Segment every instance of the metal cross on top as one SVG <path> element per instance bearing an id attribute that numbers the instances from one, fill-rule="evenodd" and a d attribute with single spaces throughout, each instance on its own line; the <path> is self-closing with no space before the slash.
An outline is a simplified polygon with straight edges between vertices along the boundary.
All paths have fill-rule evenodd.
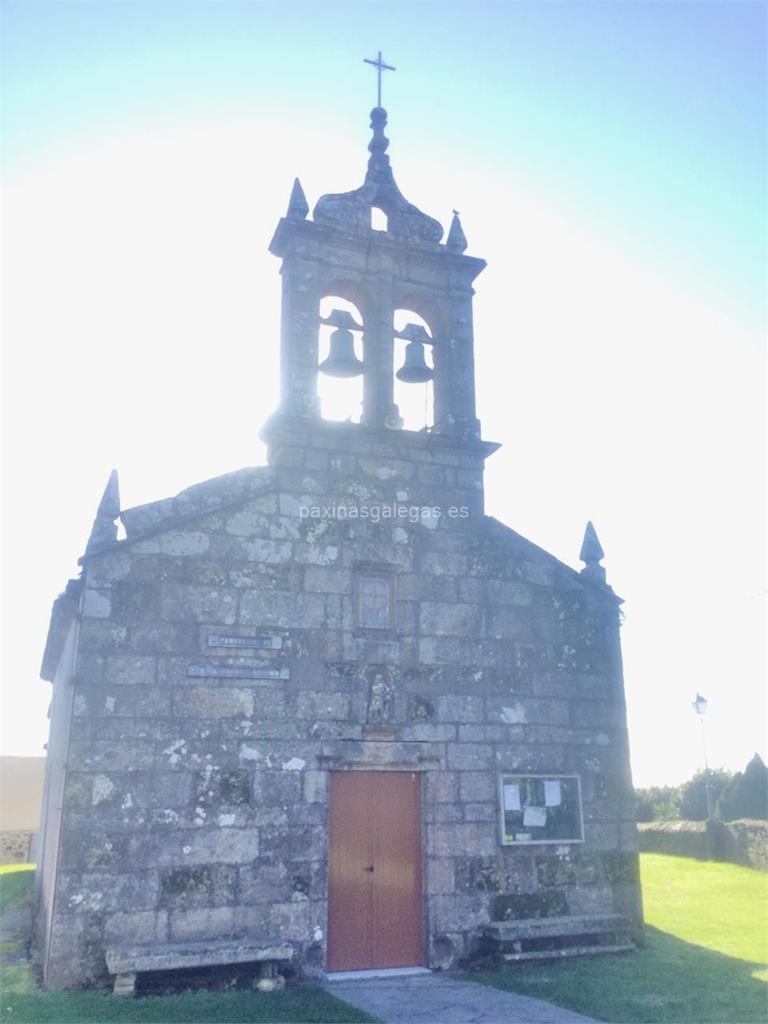
<path id="1" fill-rule="evenodd" d="M 376 60 L 364 58 L 364 62 L 372 65 L 377 68 L 378 87 L 377 92 L 377 106 L 381 108 L 382 102 L 382 93 L 381 88 L 382 72 L 386 70 L 394 71 L 397 69 L 383 62 L 381 50 L 379 52 Z"/>

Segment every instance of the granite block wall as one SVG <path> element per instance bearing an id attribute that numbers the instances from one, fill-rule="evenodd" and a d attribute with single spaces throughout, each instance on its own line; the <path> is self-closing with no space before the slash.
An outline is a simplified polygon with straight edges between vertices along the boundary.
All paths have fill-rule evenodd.
<path id="1" fill-rule="evenodd" d="M 330 423 L 317 430 L 283 419 L 267 428 L 271 467 L 220 478 L 171 500 L 122 513 L 128 538 L 91 555 L 85 563 L 69 745 L 52 924 L 49 932 L 47 983 L 56 986 L 80 986 L 104 978 L 106 945 L 256 935 L 292 941 L 305 971 L 324 968 L 327 906 L 328 773 L 358 767 L 418 771 L 423 779 L 424 915 L 430 966 L 446 968 L 471 952 L 499 894 L 561 891 L 571 913 L 612 910 L 641 918 L 618 630 L 618 602 L 610 589 L 586 579 L 482 512 L 482 444 L 411 435 L 360 435 Z M 514 846 L 500 844 L 499 772 L 577 773 L 583 797 L 584 843 Z M 356 614 L 355 575 L 372 569 L 394 579 L 393 619 L 388 630 L 361 629 Z M 383 515 L 383 506 L 441 509 L 441 516 Z M 386 686 L 388 712 L 372 714 L 374 684 Z"/>

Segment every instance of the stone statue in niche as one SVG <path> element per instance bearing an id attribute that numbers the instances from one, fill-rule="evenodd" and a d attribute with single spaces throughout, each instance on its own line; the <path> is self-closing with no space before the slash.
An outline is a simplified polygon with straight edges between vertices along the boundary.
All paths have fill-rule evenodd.
<path id="1" fill-rule="evenodd" d="M 383 674 L 377 673 L 374 677 L 370 687 L 370 694 L 368 708 L 368 723 L 374 725 L 383 725 L 391 723 L 394 718 L 394 686 Z"/>

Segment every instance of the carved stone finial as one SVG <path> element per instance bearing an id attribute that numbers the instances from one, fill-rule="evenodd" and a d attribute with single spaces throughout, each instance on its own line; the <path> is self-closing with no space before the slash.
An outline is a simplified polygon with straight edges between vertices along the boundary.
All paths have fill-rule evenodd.
<path id="1" fill-rule="evenodd" d="M 371 231 L 371 211 L 374 207 L 383 211 L 388 217 L 387 234 L 392 238 L 438 244 L 443 234 L 442 226 L 405 199 L 396 185 L 387 152 L 389 141 L 384 133 L 387 122 L 387 111 L 378 105 L 371 110 L 370 123 L 373 134 L 368 146 L 370 154 L 364 182 L 360 188 L 346 193 L 322 195 L 313 209 L 313 218 L 316 222 L 336 227 L 351 233 L 368 235 Z"/>
<path id="2" fill-rule="evenodd" d="M 461 224 L 458 211 L 454 210 L 453 217 L 446 243 L 448 249 L 457 253 L 463 253 L 467 248 L 468 243 Z"/>
<path id="3" fill-rule="evenodd" d="M 86 554 L 90 554 L 103 547 L 115 542 L 117 538 L 117 529 L 116 520 L 120 513 L 119 483 L 117 470 L 112 470 L 97 510 L 96 516 L 86 548 Z"/>
<path id="4" fill-rule="evenodd" d="M 592 522 L 588 520 L 579 557 L 586 565 L 581 571 L 584 575 L 601 582 L 606 582 L 606 571 L 599 563 L 605 556 Z"/>
<path id="5" fill-rule="evenodd" d="M 387 123 L 387 113 L 382 106 L 375 106 L 371 113 L 371 130 L 374 132 L 368 145 L 368 152 L 372 155 L 368 163 L 369 170 L 376 171 L 389 166 L 389 158 L 380 159 L 387 151 L 389 147 L 389 140 L 384 133 Z"/>
<path id="6" fill-rule="evenodd" d="M 292 220 L 305 220 L 309 212 L 309 206 L 299 178 L 296 177 L 293 184 L 286 215 L 287 219 Z"/>

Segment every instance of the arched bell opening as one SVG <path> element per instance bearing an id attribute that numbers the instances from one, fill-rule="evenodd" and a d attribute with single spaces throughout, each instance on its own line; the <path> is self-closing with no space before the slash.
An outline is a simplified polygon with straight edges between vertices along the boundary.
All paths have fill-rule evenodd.
<path id="1" fill-rule="evenodd" d="M 319 336 L 318 395 L 320 400 L 321 416 L 325 420 L 359 423 L 362 417 L 363 385 L 363 368 L 362 341 L 363 319 L 358 307 L 349 300 L 337 295 L 328 295 L 320 300 L 319 311 L 320 322 Z"/>
<path id="2" fill-rule="evenodd" d="M 400 308 L 394 311 L 393 323 L 395 332 L 394 356 L 395 360 L 394 401 L 398 408 L 404 429 L 416 431 L 431 429 L 434 423 L 434 402 L 433 385 L 434 371 L 433 338 L 428 322 L 413 310 Z"/>

